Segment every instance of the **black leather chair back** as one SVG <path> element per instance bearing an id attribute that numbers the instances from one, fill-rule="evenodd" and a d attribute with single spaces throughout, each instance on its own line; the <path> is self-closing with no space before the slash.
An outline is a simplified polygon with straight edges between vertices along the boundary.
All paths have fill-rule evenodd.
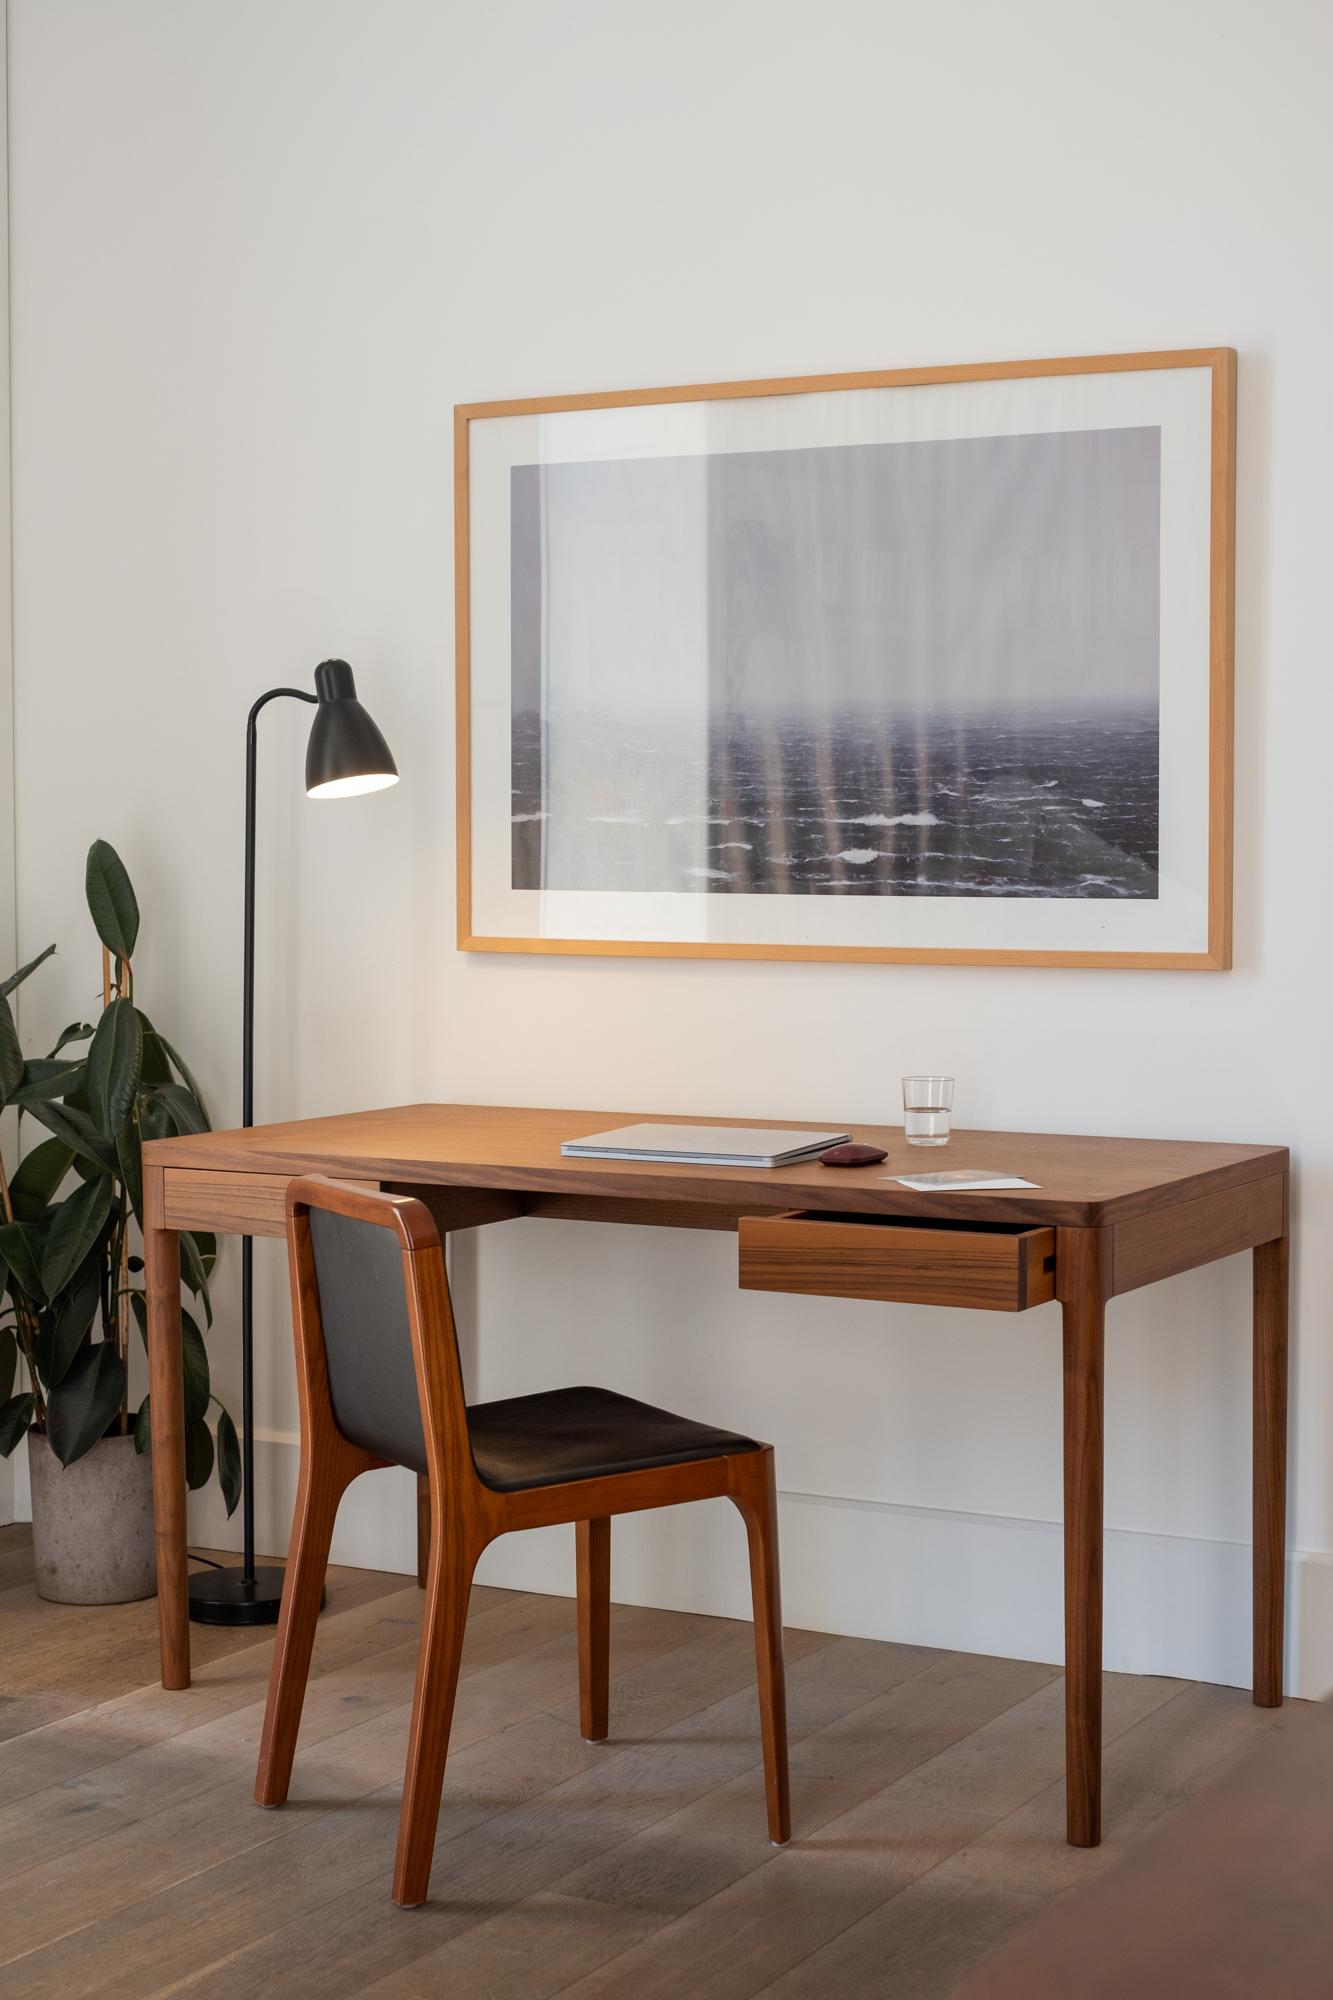
<path id="1" fill-rule="evenodd" d="M 339 1430 L 350 1442 L 425 1476 L 428 1468 L 406 1297 L 401 1244 L 395 1230 L 311 1206 L 309 1218 L 332 1411 Z"/>

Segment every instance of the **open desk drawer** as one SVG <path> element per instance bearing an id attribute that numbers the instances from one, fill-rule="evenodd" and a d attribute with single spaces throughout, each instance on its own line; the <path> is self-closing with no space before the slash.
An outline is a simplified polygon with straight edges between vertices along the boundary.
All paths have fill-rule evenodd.
<path id="1" fill-rule="evenodd" d="M 797 1211 L 774 1216 L 740 1217 L 738 1225 L 741 1288 L 836 1297 L 1018 1311 L 1054 1298 L 1055 1238 L 1053 1228 L 998 1224 L 939 1223 Z"/>

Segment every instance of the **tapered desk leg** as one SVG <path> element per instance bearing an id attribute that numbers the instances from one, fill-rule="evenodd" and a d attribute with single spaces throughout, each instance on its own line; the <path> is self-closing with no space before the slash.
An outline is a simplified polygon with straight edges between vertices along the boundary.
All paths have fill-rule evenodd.
<path id="1" fill-rule="evenodd" d="M 1288 1237 L 1284 1235 L 1253 1250 L 1253 1699 L 1256 1706 L 1280 1706 L 1283 1698 L 1284 1610 L 1288 1353 Z"/>
<path id="2" fill-rule="evenodd" d="M 1095 1229 L 1060 1229 L 1056 1268 L 1063 1313 L 1065 1685 L 1067 1839 L 1073 1846 L 1092 1847 L 1100 1842 L 1102 1699 L 1104 1321 L 1109 1265 L 1101 1232 Z"/>
<path id="3" fill-rule="evenodd" d="M 162 1226 L 163 1170 L 150 1168 L 144 1174 L 144 1243 L 155 1534 L 162 1686 L 180 1690 L 190 1685 L 186 1542 L 187 1533 L 180 1278 L 178 1233 Z"/>

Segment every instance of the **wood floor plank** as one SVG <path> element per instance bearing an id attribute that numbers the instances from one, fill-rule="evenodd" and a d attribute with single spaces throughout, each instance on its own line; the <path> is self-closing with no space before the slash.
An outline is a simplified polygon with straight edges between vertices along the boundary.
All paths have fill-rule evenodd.
<path id="1" fill-rule="evenodd" d="M 917 1881 L 771 1983 L 756 1990 L 766 2000 L 830 2000 L 831 1996 L 856 1996 L 856 2000 L 944 2000 L 967 1971 L 1037 1917 L 1043 1902 L 1003 1885 L 947 1880 L 947 1863 Z"/>
<path id="2" fill-rule="evenodd" d="M 872 1789 L 796 1843 L 763 1872 L 747 1876 L 690 1911 L 607 1970 L 603 1981 L 589 1980 L 570 1990 L 569 2000 L 588 2000 L 630 1985 L 641 2000 L 667 1994 L 680 1963 L 695 1965 L 708 1991 L 723 2000 L 742 2000 L 978 1837 L 999 1816 L 1060 1773 L 1063 1755 L 1063 1685 L 1056 1675 L 1024 1698 L 978 1713 L 975 1727 L 961 1732 L 888 1784 Z M 1116 1675 L 1105 1712 L 1108 1735 L 1171 1699 L 1179 1684 Z M 931 1676 L 924 1675 L 903 1693 L 919 1698 Z"/>
<path id="3" fill-rule="evenodd" d="M 590 2000 L 632 1990 L 638 1996 L 675 1994 L 682 1963 L 695 1969 L 706 1990 L 722 1995 L 745 1994 L 904 1883 L 933 1867 L 984 1822 L 954 1805 L 897 1816 L 889 1838 L 833 1836 L 829 1829 L 846 1826 L 856 1805 L 884 1795 L 884 1786 L 977 1731 L 1052 1679 L 1050 1667 L 968 1656 L 944 1656 L 885 1694 L 803 1741 L 796 1762 L 803 1771 L 793 1844 L 783 1852 L 742 1842 L 742 1830 L 760 1808 L 754 1774 L 735 1782 L 694 1809 L 677 1814 L 622 1851 L 611 1865 L 559 1883 L 560 1890 L 637 1909 L 644 1918 L 644 1942 L 569 1989 L 570 2000 Z"/>
<path id="4" fill-rule="evenodd" d="M 77 1695 L 45 1695 L 40 1693 L 26 1692 L 21 1695 L 0 1694 L 0 1747 L 9 1742 L 24 1740 L 31 1733 L 74 1714 L 87 1712 L 89 1704 Z"/>
<path id="5" fill-rule="evenodd" d="M 87 1717 L 58 1736 L 62 1749 L 97 1759 L 0 1808 L 0 1873 L 11 1875 L 132 1824 L 214 1784 L 234 1786 L 247 1757 L 252 1763 L 267 1682 L 271 1640 L 231 1659 L 232 1672 L 217 1683 L 226 1698 L 210 1707 L 190 1698 L 196 1690 L 126 1700 L 109 1708 L 120 1729 L 101 1735 Z M 333 1618 L 326 1613 L 303 1715 L 302 1742 L 305 1747 L 386 1710 L 401 1710 L 410 1695 L 421 1593 L 411 1589 Z M 538 1624 L 523 1600 L 474 1615 L 463 1674 L 486 1671 L 527 1646 L 539 1646 L 562 1621 L 557 1611 Z M 89 1734 L 100 1736 L 99 1750 L 89 1753 Z"/>
<path id="6" fill-rule="evenodd" d="M 199 1628 L 194 1686 L 173 1694 L 158 1687 L 155 1605 L 84 1609 L 42 1605 L 30 1586 L 30 1530 L 0 1528 L 0 1599 L 12 1614 L 0 1660 L 0 1868 L 7 1883 L 0 1977 L 5 2000 L 63 2000 L 71 1992 L 117 2000 L 351 2000 L 421 2000 L 454 1991 L 487 2000 L 833 2000 L 941 2000 L 979 1959 L 1300 1710 L 1256 1711 L 1245 1692 L 1121 1675 L 1105 1677 L 1106 1834 L 1101 1850 L 1074 1851 L 1063 1843 L 1063 1680 L 1057 1667 L 788 1632 L 795 1840 L 781 1851 L 767 1843 L 750 1625 L 620 1606 L 612 1622 L 611 1738 L 590 1746 L 579 1737 L 574 1609 L 569 1600 L 479 1588 L 473 1596 L 430 1904 L 410 1913 L 392 1907 L 388 1891 L 422 1594 L 403 1576 L 338 1570 L 320 1626 L 290 1804 L 264 1813 L 249 1798 L 273 1636 Z"/>
<path id="7" fill-rule="evenodd" d="M 626 1949 L 698 1906 L 719 1899 L 729 1884 L 771 1874 L 796 1848 L 780 1853 L 765 1840 L 762 1772 L 753 1764 L 744 1772 L 558 1882 L 550 1896 L 557 1920 L 536 1967 L 527 1968 L 528 1984 L 495 1989 L 531 2000 L 566 1990 L 588 1995 L 633 1992 L 644 1978 L 646 1991 L 679 1993 L 681 1965 L 706 1973 L 688 1954 L 655 1968 L 648 1952 Z M 851 1696 L 870 1694 L 852 1713 L 872 1708 L 883 1717 L 885 1702 L 933 1713 L 935 1736 L 925 1721 L 900 1752 L 912 1759 L 927 1742 L 949 1740 L 1015 1697 L 1012 1663 L 998 1662 L 991 1678 L 963 1670 L 951 1656 L 920 1654 L 903 1647 L 898 1662 L 883 1661 L 878 1695 L 865 1675 L 874 1655 L 849 1658 L 846 1688 Z M 522 1904 L 516 1925 L 505 1910 L 370 1992 L 413 1997 L 473 1987 L 495 1952 L 524 1976 L 524 1955 L 512 1939 L 533 1935 L 531 1912 Z M 809 1768 L 799 1789 L 796 1846 L 865 1790 L 847 1775 L 845 1760 L 851 1735 L 841 1717 L 832 1716 L 800 1742 Z M 593 1968 L 577 1986 L 569 1985 L 589 1958 L 610 1962 L 606 1974 Z M 1050 1670 L 1028 1668 L 1017 1685 L 1027 1687 Z M 883 1687 L 890 1665 L 898 1677 L 891 1688 Z"/>
<path id="8" fill-rule="evenodd" d="M 155 1597 L 120 1606 L 70 1606 L 45 1604 L 29 1585 L 4 1596 L 16 1600 L 0 1612 L 7 1637 L 1 1685 L 6 1693 L 19 1695 L 40 1689 L 44 1693 L 79 1695 L 87 1707 L 144 1684 L 144 1663 L 157 1646 L 157 1607 Z M 330 1567 L 327 1586 L 327 1606 L 334 1611 L 384 1595 L 390 1587 L 402 1588 L 406 1580 L 375 1571 Z M 248 1628 L 193 1627 L 192 1649 L 197 1665 L 254 1646 L 254 1632 Z"/>
<path id="9" fill-rule="evenodd" d="M 753 1680 L 755 1668 L 753 1627 L 733 1620 L 711 1619 L 692 1628 L 680 1627 L 681 1644 L 653 1659 L 650 1673 L 627 1672 L 612 1654 L 613 1681 L 610 1692 L 609 1736 L 618 1743 L 649 1739 L 683 1714 L 699 1711 L 728 1691 L 745 1689 Z M 571 1722 L 579 1721 L 579 1700 L 575 1693 L 555 1711 Z M 615 1648 L 615 1627 L 613 1623 L 612 1644 Z"/>
<path id="10" fill-rule="evenodd" d="M 579 1774 L 547 1787 L 516 1809 L 487 1810 L 469 1796 L 468 1786 L 485 1776 L 484 1746 L 451 1757 L 437 1847 L 435 1892 L 429 1904 L 408 1916 L 389 1902 L 388 1884 L 398 1787 L 388 1788 L 368 1803 L 387 1808 L 379 1826 L 329 1824 L 347 1815 L 314 1815 L 265 1852 L 262 1867 L 250 1856 L 222 1865 L 125 1916 L 125 1945 L 132 1935 L 145 1986 L 132 1990 L 115 1971 L 93 1991 L 143 2000 L 172 1987 L 157 1982 L 189 1956 L 176 1932 L 180 1910 L 224 1909 L 243 1901 L 253 1944 L 193 1977 L 177 1974 L 195 2000 L 225 1995 L 231 2000 L 270 1994 L 279 1980 L 294 1994 L 351 1995 L 406 1964 L 506 1902 L 527 1895 L 603 1854 L 688 1801 L 757 1766 L 761 1750 L 750 1689 L 683 1718 L 648 1743 L 583 1745 L 593 1759 Z M 862 1642 L 789 1634 L 789 1691 L 797 1730 L 808 1713 L 823 1722 L 839 1711 L 838 1649 L 847 1647 L 855 1698 L 860 1700 L 868 1669 Z M 38 1969 L 25 1960 L 5 1973 L 15 2000 L 58 1994 L 75 1960 L 59 1945 Z M 291 1920 L 291 1879 L 302 1882 L 306 1914 Z M 755 1811 L 750 1837 L 768 1852 L 763 1810 Z M 179 1911 L 167 1925 L 160 1910 L 180 1895 Z"/>
<path id="11" fill-rule="evenodd" d="M 34 1571 L 31 1523 L 16 1523 L 0 1527 L 0 1591 L 31 1581 Z"/>
<path id="12" fill-rule="evenodd" d="M 190 1689 L 169 1692 L 150 1682 L 42 1729 L 0 1745 L 0 1798 L 12 1801 L 76 1777 L 153 1742 L 161 1741 L 253 1700 L 269 1662 L 272 1639 L 267 1633 L 246 1648 L 197 1665 Z M 403 1643 L 418 1628 L 420 1596 L 414 1585 L 343 1612 L 326 1611 L 320 1621 L 313 1672 L 317 1674 L 368 1652 Z"/>
<path id="13" fill-rule="evenodd" d="M 119 1760 L 54 1800 L 33 1831 L 55 1851 L 9 1879 L 15 1914 L 0 1938 L 0 1962 L 55 1942 L 70 1930 L 69 1911 L 76 1908 L 85 1924 L 113 1914 L 123 1904 L 279 1838 L 304 1803 L 330 1809 L 378 1789 L 403 1765 L 417 1646 L 413 1638 L 311 1682 L 289 1809 L 263 1815 L 249 1798 L 267 1675 L 254 1681 L 249 1705 L 173 1740 Z M 518 1650 L 501 1612 L 465 1650 L 453 1739 L 458 1752 L 542 1711 L 576 1682 L 576 1641 L 571 1603 L 553 1597 L 525 1604 L 524 1642 Z M 632 1665 L 641 1664 L 677 1634 L 680 1615 L 631 1606 L 615 1620 L 617 1652 Z M 83 1886 L 85 1833 L 98 1838 L 96 1880 Z"/>
<path id="14" fill-rule="evenodd" d="M 1293 1701 L 1276 1710 L 1255 1708 L 1248 1691 L 1201 1684 L 1177 1684 L 1179 1691 L 1172 1699 L 1108 1741 L 1104 1759 L 1104 1824 L 1102 1845 L 1095 1849 L 1072 1849 L 1058 1835 L 1064 1823 L 1063 1782 L 1056 1771 L 1047 1786 L 956 1854 L 954 1869 L 978 1881 L 1007 1884 L 1049 1900 L 1097 1874 L 1116 1861 L 1148 1828 L 1233 1766 L 1268 1732 L 1298 1721 L 1307 1704 Z M 1122 1682 L 1134 1677 L 1116 1676 L 1107 1679 Z"/>

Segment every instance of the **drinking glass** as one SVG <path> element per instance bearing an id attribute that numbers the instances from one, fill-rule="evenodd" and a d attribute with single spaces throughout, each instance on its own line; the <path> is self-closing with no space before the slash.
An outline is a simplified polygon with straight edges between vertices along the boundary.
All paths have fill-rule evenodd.
<path id="1" fill-rule="evenodd" d="M 909 1144 L 921 1146 L 941 1146 L 947 1144 L 950 1136 L 954 1081 L 953 1077 L 938 1075 L 918 1075 L 902 1077 L 906 1138 Z"/>

